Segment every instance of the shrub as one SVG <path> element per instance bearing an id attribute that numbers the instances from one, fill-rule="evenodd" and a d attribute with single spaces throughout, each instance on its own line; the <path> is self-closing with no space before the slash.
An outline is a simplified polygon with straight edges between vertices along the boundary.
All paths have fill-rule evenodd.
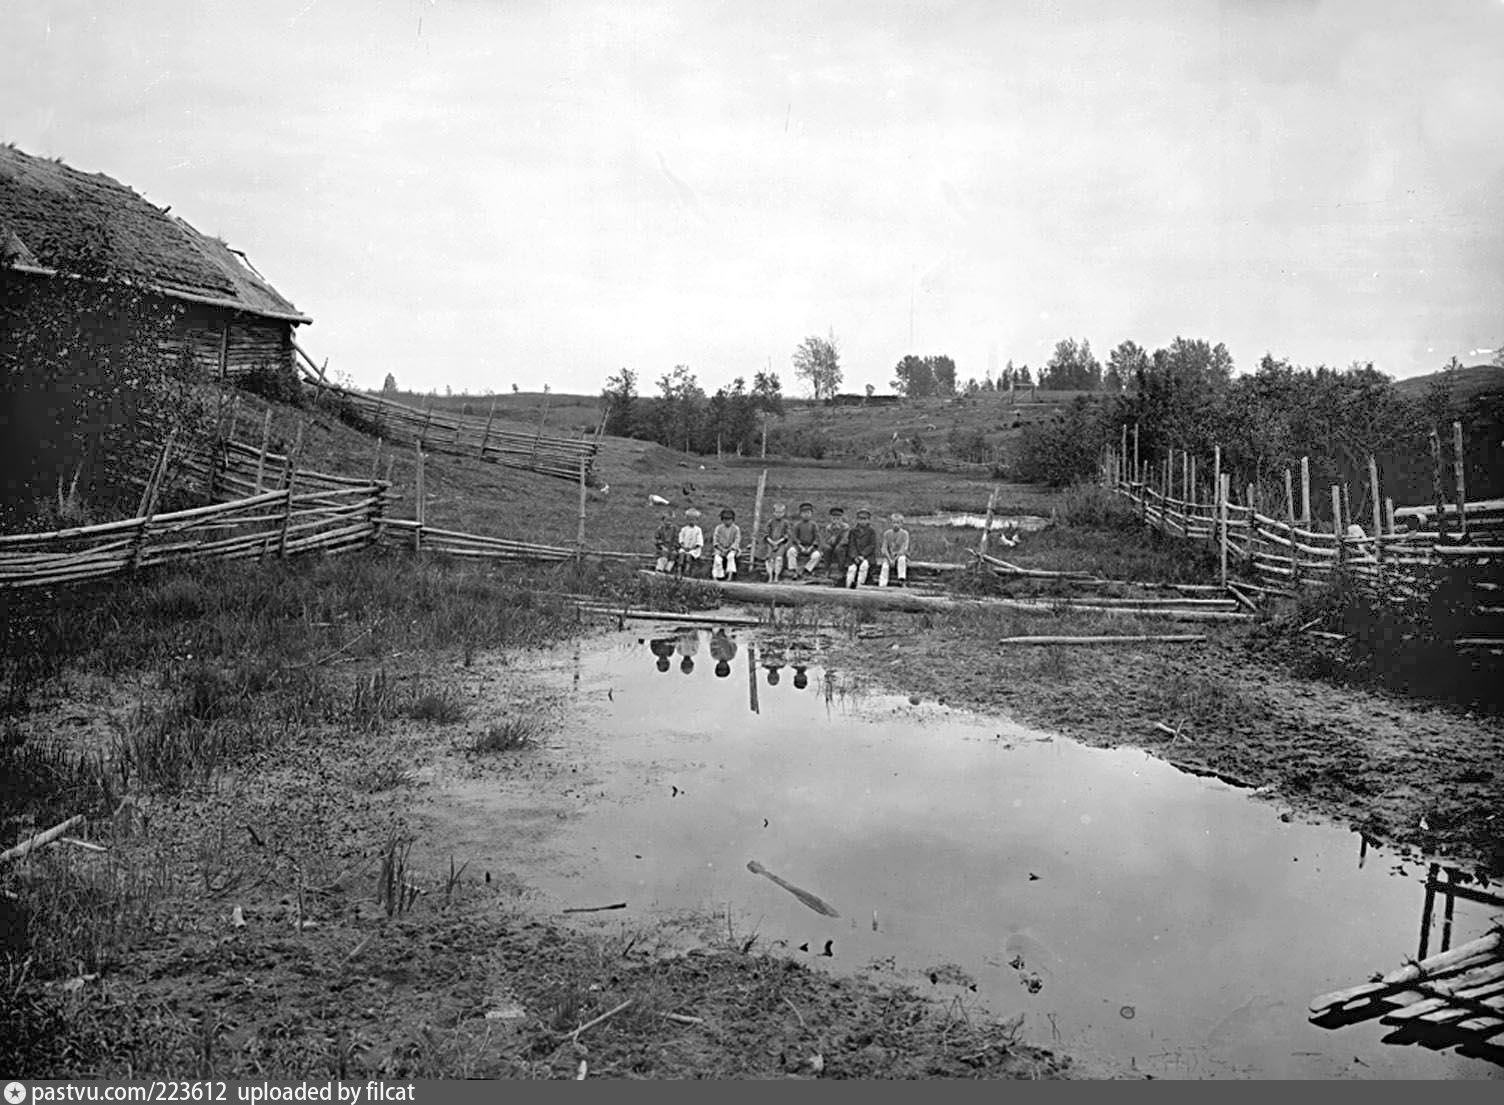
<path id="1" fill-rule="evenodd" d="M 284 361 L 277 364 L 262 362 L 237 378 L 236 383 L 239 388 L 268 400 L 300 407 L 304 404 L 303 387 L 296 371 L 290 363 Z"/>

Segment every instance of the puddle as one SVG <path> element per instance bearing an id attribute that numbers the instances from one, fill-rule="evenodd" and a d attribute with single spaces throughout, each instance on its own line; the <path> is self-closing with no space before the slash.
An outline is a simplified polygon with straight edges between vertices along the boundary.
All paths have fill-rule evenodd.
<path id="1" fill-rule="evenodd" d="M 922 516 L 906 516 L 906 525 L 983 529 L 986 525 L 985 513 L 942 513 Z M 1037 532 L 1050 524 L 1049 519 L 1032 515 L 994 515 L 992 529 L 996 530 L 1010 528 L 1023 532 Z"/>
<path id="2" fill-rule="evenodd" d="M 905 981 L 1003 1017 L 1025 1013 L 1024 1037 L 1086 1060 L 1164 1077 L 1501 1077 L 1501 1067 L 1452 1052 L 1386 1045 L 1377 1021 L 1331 1031 L 1308 1024 L 1306 1002 L 1319 993 L 1355 984 L 1415 953 L 1425 872 L 1367 847 L 1350 830 L 1279 821 L 1278 810 L 1218 781 L 1186 775 L 1135 749 L 1095 749 L 1002 721 L 896 696 L 851 698 L 819 664 L 814 642 L 656 629 L 616 634 L 539 656 L 535 670 L 539 694 L 563 694 L 572 708 L 543 756 L 559 764 L 556 777 L 530 782 L 524 799 L 491 781 L 441 779 L 432 797 L 443 844 L 477 865 L 514 871 L 539 893 L 544 911 L 626 903 L 626 909 L 598 914 L 605 923 L 639 924 L 696 910 L 731 915 L 738 936 L 752 933 L 811 964 L 843 971 L 889 966 Z M 1459 902 L 1453 943 L 1480 935 L 1488 925 L 1487 909 Z M 548 811 L 555 794 L 577 801 L 566 816 Z"/>

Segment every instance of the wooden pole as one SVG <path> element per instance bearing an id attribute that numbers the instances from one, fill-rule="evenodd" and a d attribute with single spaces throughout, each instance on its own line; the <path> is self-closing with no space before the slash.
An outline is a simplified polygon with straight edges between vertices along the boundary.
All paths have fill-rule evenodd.
<path id="1" fill-rule="evenodd" d="M 1181 497 L 1183 507 L 1190 503 L 1190 486 L 1191 459 L 1188 450 L 1181 450 L 1181 460 L 1182 492 Z"/>
<path id="2" fill-rule="evenodd" d="M 1444 541 L 1446 537 L 1445 507 L 1443 485 L 1443 473 L 1440 441 L 1437 431 L 1433 428 L 1429 437 L 1433 463 L 1433 494 L 1435 506 L 1438 541 Z"/>
<path id="3" fill-rule="evenodd" d="M 1213 492 L 1214 496 L 1218 495 L 1222 484 L 1221 476 L 1222 478 L 1221 454 L 1220 445 L 1214 445 Z"/>
<path id="4" fill-rule="evenodd" d="M 1457 507 L 1459 516 L 1458 521 L 1459 533 L 1465 537 L 1467 530 L 1466 507 L 1466 489 L 1463 428 L 1460 420 L 1453 422 L 1453 441 Z"/>
<path id="5" fill-rule="evenodd" d="M 263 479 L 270 437 L 272 412 L 269 406 L 264 416 L 262 437 L 256 472 L 256 481 L 255 490 L 258 495 L 264 490 Z"/>
<path id="6" fill-rule="evenodd" d="M 586 525 L 587 481 L 587 461 L 582 457 L 579 463 L 579 495 L 577 545 L 577 555 L 583 554 L 585 545 Z"/>
<path id="7" fill-rule="evenodd" d="M 751 538 L 751 546 L 747 561 L 747 570 L 749 575 L 755 574 L 764 495 L 767 478 L 767 470 L 763 468 L 758 481 L 754 503 L 754 511 Z"/>
<path id="8" fill-rule="evenodd" d="M 993 523 L 996 500 L 999 488 L 995 485 L 989 497 L 985 520 L 978 551 L 980 555 L 985 555 L 987 550 Z"/>
<path id="9" fill-rule="evenodd" d="M 746 648 L 749 686 L 749 703 L 751 711 L 755 714 L 761 713 L 758 698 L 756 648 L 754 643 L 749 642 Z"/>
<path id="10" fill-rule="evenodd" d="M 767 415 L 764 411 L 761 423 L 761 459 L 766 459 L 767 451 Z"/>
<path id="11" fill-rule="evenodd" d="M 1140 462 L 1139 439 L 1140 430 L 1139 423 L 1135 422 L 1134 426 L 1133 441 L 1133 452 L 1134 474 L 1135 482 L 1142 482 L 1142 472 Z"/>
<path id="12" fill-rule="evenodd" d="M 1197 458 L 1192 454 L 1189 458 L 1189 475 L 1187 481 L 1187 502 L 1192 508 L 1198 503 L 1199 497 L 1197 485 Z"/>
<path id="13" fill-rule="evenodd" d="M 421 553 L 422 543 L 422 532 L 425 518 L 424 456 L 421 441 L 415 445 L 415 518 L 418 523 L 414 530 L 414 553 Z"/>
<path id="14" fill-rule="evenodd" d="M 1333 531 L 1336 541 L 1337 562 L 1339 566 L 1343 564 L 1345 560 L 1344 530 L 1342 512 L 1341 490 L 1338 484 L 1334 484 L 1330 487 L 1333 518 L 1332 521 Z"/>
<path id="15" fill-rule="evenodd" d="M 1119 482 L 1125 482 L 1128 476 L 1127 468 L 1128 464 L 1128 428 L 1126 422 L 1122 424 L 1119 467 Z"/>
<path id="16" fill-rule="evenodd" d="M 1393 497 L 1385 497 L 1385 517 L 1387 524 L 1387 533 L 1392 536 L 1396 534 L 1395 508 Z"/>
<path id="17" fill-rule="evenodd" d="M 304 435 L 304 425 L 300 421 L 294 445 L 285 462 L 285 499 L 284 512 L 278 546 L 278 558 L 286 558 L 287 541 L 293 505 L 297 470 L 296 465 L 301 452 Z"/>
<path id="18" fill-rule="evenodd" d="M 1382 566 L 1383 556 L 1382 504 L 1376 459 L 1371 453 L 1368 458 L 1369 491 L 1372 504 L 1372 534 L 1375 539 L 1374 551 L 1377 562 Z"/>
<path id="19" fill-rule="evenodd" d="M 1296 520 L 1292 476 L 1291 470 L 1287 467 L 1284 474 L 1286 497 L 1288 535 L 1290 540 L 1290 569 L 1292 586 L 1298 583 L 1299 577 L 1299 566 L 1296 533 Z"/>
<path id="20" fill-rule="evenodd" d="M 1304 455 L 1301 459 L 1302 503 L 1302 523 L 1305 529 L 1313 529 L 1313 518 L 1311 506 L 1311 483 L 1309 457 Z"/>
<path id="21" fill-rule="evenodd" d="M 431 422 L 432 409 L 433 403 L 433 396 L 430 394 L 427 398 L 424 411 L 424 422 L 419 434 L 419 438 L 418 442 L 420 449 L 426 444 L 426 435 Z"/>
<path id="22" fill-rule="evenodd" d="M 479 454 L 481 459 L 485 458 L 487 448 L 497 402 L 496 397 L 493 396 L 483 436 Z"/>
<path id="23" fill-rule="evenodd" d="M 133 572 L 139 566 L 153 516 L 155 512 L 161 487 L 164 481 L 176 433 L 176 427 L 170 430 L 159 458 L 148 480 L 145 490 L 142 504 L 138 512 L 140 523 L 131 552 L 130 566 Z"/>
<path id="24" fill-rule="evenodd" d="M 382 439 L 378 436 L 375 442 L 375 447 L 373 455 L 373 463 L 371 477 L 373 482 L 378 479 L 380 470 L 380 463 L 382 443 Z"/>
<path id="25" fill-rule="evenodd" d="M 1220 553 L 1220 582 L 1223 588 L 1227 588 L 1228 578 L 1227 498 L 1230 477 L 1219 472 L 1217 478 L 1218 525 Z"/>

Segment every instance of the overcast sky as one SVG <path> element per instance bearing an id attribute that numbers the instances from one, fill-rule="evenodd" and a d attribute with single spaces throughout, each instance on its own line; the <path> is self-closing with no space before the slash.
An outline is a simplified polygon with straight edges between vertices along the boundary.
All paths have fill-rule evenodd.
<path id="1" fill-rule="evenodd" d="M 1086 337 L 1101 356 L 1128 337 L 1151 349 L 1179 334 L 1227 343 L 1241 369 L 1269 350 L 1304 364 L 1368 361 L 1402 378 L 1504 343 L 1504 0 L 976 3 L 679 2 L 650 5 L 431 0 L 313 0 L 212 3 L 0 0 L 0 140 L 117 178 L 242 251 L 315 323 L 298 340 L 366 387 L 393 372 L 404 387 L 594 391 L 622 365 L 649 381 L 684 362 L 711 388 L 770 365 L 791 385 L 790 354 L 806 335 L 835 331 L 849 390 L 886 385 L 905 352 L 952 354 L 964 379 L 1012 359 L 1038 366 L 1062 336 Z"/>

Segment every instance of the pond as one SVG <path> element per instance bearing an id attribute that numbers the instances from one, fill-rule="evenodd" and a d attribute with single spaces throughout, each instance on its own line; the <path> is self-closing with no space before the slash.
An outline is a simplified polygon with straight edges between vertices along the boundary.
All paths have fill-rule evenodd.
<path id="1" fill-rule="evenodd" d="M 574 760 L 568 779 L 583 800 L 572 815 L 550 820 L 547 852 L 523 874 L 546 909 L 626 902 L 627 909 L 598 916 L 631 925 L 699 910 L 729 914 L 735 930 L 817 966 L 840 970 L 878 969 L 1002 1018 L 1024 1014 L 1024 1037 L 1105 1068 L 1172 1077 L 1500 1077 L 1500 1067 L 1451 1052 L 1387 1045 L 1377 1021 L 1328 1031 L 1307 1022 L 1308 1000 L 1399 965 L 1416 947 L 1424 870 L 1368 847 L 1345 828 L 1280 821 L 1278 808 L 1220 782 L 1187 775 L 1136 749 L 1095 749 L 1006 721 L 897 696 L 853 696 L 820 663 L 816 642 L 739 631 L 617 632 L 528 660 L 540 692 L 564 697 L 566 724 L 542 755 Z M 453 778 L 434 797 L 465 827 L 457 844 L 503 865 L 515 844 L 501 827 L 515 810 L 484 784 Z M 1459 902 L 1456 944 L 1486 930 L 1487 910 Z"/>

